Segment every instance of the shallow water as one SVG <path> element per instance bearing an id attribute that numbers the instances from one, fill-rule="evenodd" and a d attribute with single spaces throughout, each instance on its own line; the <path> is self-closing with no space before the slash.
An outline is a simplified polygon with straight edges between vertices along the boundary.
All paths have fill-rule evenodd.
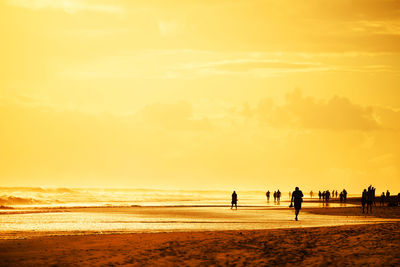
<path id="1" fill-rule="evenodd" d="M 375 222 L 383 220 L 367 218 L 339 216 L 317 215 L 301 212 L 299 221 L 294 221 L 293 210 L 288 208 L 282 209 L 272 208 L 241 208 L 234 210 L 224 207 L 110 207 L 106 208 L 74 208 L 45 212 L 18 214 L 0 214 L 0 238 L 21 238 L 42 235 L 64 235 L 90 233 L 112 233 L 147 232 L 201 230 L 243 230 L 262 229 L 306 227 L 329 226 Z"/>
<path id="2" fill-rule="evenodd" d="M 298 222 L 294 221 L 293 209 L 289 209 L 288 196 L 283 195 L 281 202 L 266 201 L 265 193 L 256 191 L 238 192 L 239 198 L 239 210 L 230 210 L 229 205 L 231 192 L 223 191 L 177 191 L 109 189 L 54 189 L 32 188 L 0 188 L 1 205 L 7 204 L 7 209 L 0 209 L 0 238 L 20 238 L 41 235 L 139 232 L 179 231 L 196 230 L 235 230 L 327 226 L 371 222 L 376 220 L 355 217 L 316 215 L 302 212 Z M 318 202 L 304 202 L 302 207 L 321 207 L 325 205 Z M 342 206 L 337 203 L 330 203 L 329 207 Z"/>

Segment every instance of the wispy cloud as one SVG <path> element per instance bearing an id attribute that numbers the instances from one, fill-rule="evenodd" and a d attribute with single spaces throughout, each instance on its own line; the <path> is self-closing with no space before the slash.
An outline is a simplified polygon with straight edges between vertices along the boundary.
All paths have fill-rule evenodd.
<path id="1" fill-rule="evenodd" d="M 159 22 L 158 20 L 158 25 L 161 35 L 165 37 L 168 36 L 176 36 L 180 34 L 184 31 L 185 27 L 185 24 L 175 21 L 170 21 L 160 20 Z"/>
<path id="2" fill-rule="evenodd" d="M 8 4 L 15 6 L 36 10 L 45 9 L 53 9 L 62 10 L 67 13 L 73 14 L 74 13 L 86 11 L 94 12 L 111 13 L 123 13 L 123 8 L 120 6 L 109 4 L 95 4 L 89 3 L 83 0 L 7 0 Z"/>

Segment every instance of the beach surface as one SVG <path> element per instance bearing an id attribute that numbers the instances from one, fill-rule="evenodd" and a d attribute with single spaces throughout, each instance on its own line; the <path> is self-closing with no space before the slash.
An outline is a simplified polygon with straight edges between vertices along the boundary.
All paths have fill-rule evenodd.
<path id="1" fill-rule="evenodd" d="M 239 231 L 214 231 L 192 232 L 152 233 L 69 236 L 38 237 L 25 240 L 0 240 L 0 266 L 116 266 L 120 265 L 133 266 L 260 266 L 286 265 L 309 266 L 359 266 L 363 265 L 372 266 L 400 266 L 400 222 L 360 225 L 328 227 L 261 230 Z"/>
<path id="2" fill-rule="evenodd" d="M 23 239 L 6 239 L 0 240 L 0 266 L 116 266 L 120 265 L 133 266 L 255 266 L 287 265 L 308 266 L 358 266 L 362 265 L 375 266 L 400 266 L 400 224 L 399 220 L 400 208 L 377 207 L 374 211 L 378 217 L 395 220 L 385 222 L 371 221 L 360 224 L 312 227 L 301 227 L 282 229 L 207 231 L 182 231 L 138 233 L 102 234 L 91 233 L 68 235 L 44 236 L 33 236 Z M 346 217 L 360 211 L 358 207 L 336 208 L 311 208 L 302 210 L 303 215 L 310 214 L 318 214 L 318 216 L 329 216 L 333 215 Z M 361 215 L 360 218 L 374 218 L 370 215 L 365 216 Z"/>

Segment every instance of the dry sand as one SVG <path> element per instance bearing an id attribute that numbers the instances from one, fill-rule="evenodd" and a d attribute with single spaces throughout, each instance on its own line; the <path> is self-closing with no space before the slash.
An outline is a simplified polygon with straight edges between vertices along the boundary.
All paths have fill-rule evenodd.
<path id="1" fill-rule="evenodd" d="M 400 266 L 400 222 L 328 227 L 283 229 L 273 230 L 185 232 L 93 235 L 36 237 L 24 240 L 0 240 L 0 266 L 115 266 L 119 265 L 136 266 L 236 266 L 266 266 L 279 265 L 316 266 L 358 266 L 362 265 L 375 266 Z M 328 208 L 324 209 L 309 209 L 310 212 L 331 213 L 346 215 L 348 208 Z M 396 217 L 400 209 L 390 209 L 382 208 L 379 213 L 381 217 L 390 218 Z"/>

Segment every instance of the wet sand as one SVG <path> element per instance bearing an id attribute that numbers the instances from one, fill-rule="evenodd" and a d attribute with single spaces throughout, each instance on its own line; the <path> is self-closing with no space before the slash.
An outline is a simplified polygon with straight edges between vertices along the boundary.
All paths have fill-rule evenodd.
<path id="1" fill-rule="evenodd" d="M 74 236 L 41 237 L 24 240 L 0 240 L 0 266 L 115 266 L 119 265 L 136 266 L 249 266 L 293 265 L 302 266 L 358 266 L 362 265 L 375 266 L 400 266 L 400 223 L 385 223 L 381 224 L 329 227 L 241 231 L 176 232 L 172 233 L 154 233 Z"/>
<path id="2" fill-rule="evenodd" d="M 313 227 L 284 229 L 221 231 L 203 231 L 156 233 L 114 234 L 98 235 L 50 236 L 34 237 L 27 239 L 0 240 L 0 266 L 74 266 L 78 265 L 95 266 L 115 266 L 119 265 L 136 266 L 225 266 L 229 265 L 248 266 L 294 265 L 303 266 L 358 266 L 362 265 L 375 266 L 400 266 L 400 222 L 395 222 L 325 227 Z M 322 214 L 332 214 L 344 216 L 362 215 L 359 208 L 309 208 L 301 211 Z M 397 218 L 400 208 L 378 208 L 374 211 L 382 218 Z"/>

